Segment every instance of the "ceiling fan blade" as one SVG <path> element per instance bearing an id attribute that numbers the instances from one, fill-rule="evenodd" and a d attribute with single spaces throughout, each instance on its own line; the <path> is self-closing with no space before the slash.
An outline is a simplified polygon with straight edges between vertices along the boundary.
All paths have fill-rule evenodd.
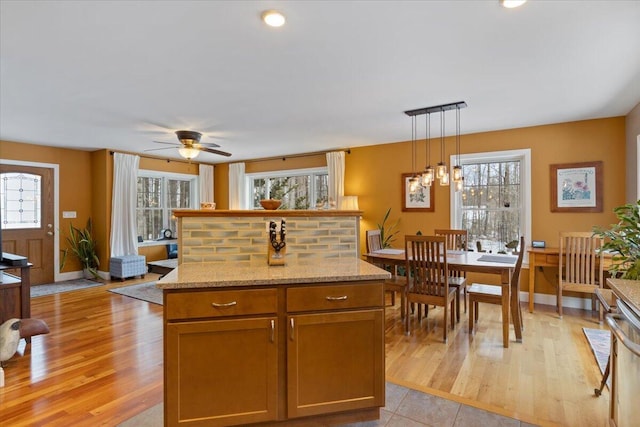
<path id="1" fill-rule="evenodd" d="M 144 150 L 145 152 L 154 151 L 165 150 L 170 149 L 174 149 L 177 147 L 161 147 L 163 148 L 149 149 Z"/>
<path id="2" fill-rule="evenodd" d="M 171 142 L 157 141 L 154 140 L 153 142 L 155 143 L 164 144 L 175 146 L 179 146 L 183 144 Z"/>
<path id="3" fill-rule="evenodd" d="M 198 147 L 199 150 L 202 151 L 220 155 L 227 157 L 229 157 L 233 154 L 230 153 L 214 149 L 205 147 Z"/>
<path id="4" fill-rule="evenodd" d="M 201 143 L 194 144 L 194 146 L 205 147 L 212 147 L 216 148 L 221 146 L 215 143 L 210 142 L 206 143 L 200 142 Z"/>

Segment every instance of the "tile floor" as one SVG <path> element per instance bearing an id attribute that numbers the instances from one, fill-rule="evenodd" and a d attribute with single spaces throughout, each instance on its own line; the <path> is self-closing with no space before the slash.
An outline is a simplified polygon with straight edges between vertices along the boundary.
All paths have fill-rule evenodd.
<path id="1" fill-rule="evenodd" d="M 386 382 L 386 406 L 380 410 L 380 420 L 349 424 L 344 427 L 374 427 L 378 426 L 397 427 L 422 427 L 426 426 L 439 427 L 484 427 L 503 426 L 524 427 L 533 425 L 511 418 L 489 412 L 443 398 Z M 161 426 L 163 417 L 162 404 L 159 404 L 119 425 L 119 427 L 154 427 Z"/>
<path id="2" fill-rule="evenodd" d="M 518 420 L 489 412 L 443 398 L 432 395 L 387 382 L 386 387 L 386 406 L 380 410 L 380 420 L 350 424 L 349 427 L 372 427 L 376 426 L 399 427 L 417 427 L 428 426 L 439 427 L 504 426 L 523 427 L 532 425 Z"/>

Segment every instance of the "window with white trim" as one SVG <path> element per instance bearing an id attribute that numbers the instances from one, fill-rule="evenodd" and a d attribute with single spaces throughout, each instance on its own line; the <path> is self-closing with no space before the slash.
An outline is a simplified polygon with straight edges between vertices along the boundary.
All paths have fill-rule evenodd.
<path id="1" fill-rule="evenodd" d="M 265 199 L 277 199 L 282 201 L 280 209 L 293 210 L 328 207 L 328 169 L 324 168 L 315 168 L 246 174 L 247 192 L 249 198 L 248 205 L 252 209 L 261 209 L 260 200 Z"/>
<path id="2" fill-rule="evenodd" d="M 451 222 L 452 228 L 466 229 L 469 234 L 469 249 L 497 253 L 507 253 L 514 249 L 513 246 L 518 244 L 519 237 L 524 234 L 526 241 L 531 241 L 531 210 L 530 149 L 460 155 L 460 165 L 463 169 L 464 183 L 462 191 L 456 192 L 451 188 Z M 456 161 L 452 156 L 452 162 Z"/>
<path id="3" fill-rule="evenodd" d="M 177 222 L 171 211 L 175 209 L 187 209 L 197 207 L 197 176 L 191 175 L 168 173 L 162 173 L 155 171 L 140 170 L 138 174 L 137 187 L 137 233 L 145 240 L 154 240 L 162 237 L 160 232 L 165 229 L 171 229 L 175 236 L 177 229 Z"/>

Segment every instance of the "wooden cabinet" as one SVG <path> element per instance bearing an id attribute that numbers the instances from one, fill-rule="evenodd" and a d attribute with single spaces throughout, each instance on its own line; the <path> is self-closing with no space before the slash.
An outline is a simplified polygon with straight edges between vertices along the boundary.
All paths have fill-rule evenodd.
<path id="1" fill-rule="evenodd" d="M 169 324 L 166 330 L 166 344 L 171 356 L 166 359 L 166 425 L 220 426 L 252 423 L 277 419 L 277 338 L 275 317 L 203 321 Z"/>
<path id="2" fill-rule="evenodd" d="M 272 424 L 302 423 L 301 417 L 308 417 L 309 422 L 322 423 L 332 413 L 340 423 L 375 418 L 385 403 L 384 386 L 384 293 L 382 280 L 332 284 L 323 283 L 300 286 L 285 285 L 255 289 L 225 288 L 219 289 L 165 290 L 165 425 L 221 426 L 268 422 Z"/>
<path id="3" fill-rule="evenodd" d="M 351 312 L 344 312 L 298 315 L 289 317 L 290 336 L 287 342 L 288 402 L 287 415 L 291 418 L 380 406 L 384 406 L 384 340 L 379 331 L 384 328 L 384 313 L 382 309 Z"/>

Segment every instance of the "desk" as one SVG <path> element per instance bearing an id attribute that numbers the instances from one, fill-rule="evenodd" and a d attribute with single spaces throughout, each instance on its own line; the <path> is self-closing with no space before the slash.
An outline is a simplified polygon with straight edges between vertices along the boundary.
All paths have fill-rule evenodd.
<path id="1" fill-rule="evenodd" d="M 516 257 L 513 257 L 513 263 L 491 262 L 481 261 L 480 258 L 486 253 L 470 252 L 447 251 L 447 261 L 449 270 L 494 274 L 500 275 L 503 295 L 510 294 L 510 299 L 511 315 L 517 342 L 522 341 L 522 321 L 519 303 L 519 295 L 515 292 L 511 292 L 510 285 L 511 275 L 515 267 Z M 405 265 L 405 257 L 404 250 L 398 250 L 391 252 L 383 250 L 365 254 L 365 258 L 368 262 L 375 263 L 395 265 Z"/>
<path id="2" fill-rule="evenodd" d="M 552 267 L 559 268 L 559 248 L 536 248 L 528 247 L 529 261 L 529 312 L 534 313 L 535 277 L 536 267 Z M 603 267 L 606 271 L 612 264 L 612 256 L 609 254 L 605 254 L 604 257 Z"/>

